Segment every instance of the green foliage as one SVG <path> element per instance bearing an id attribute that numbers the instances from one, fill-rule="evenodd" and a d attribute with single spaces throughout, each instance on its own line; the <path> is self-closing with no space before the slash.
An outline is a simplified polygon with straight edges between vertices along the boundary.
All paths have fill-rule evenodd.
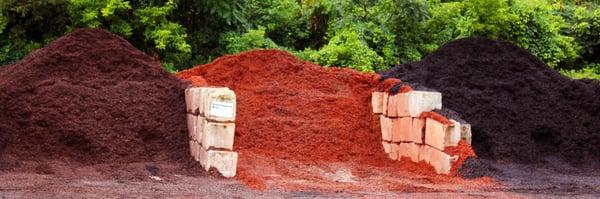
<path id="1" fill-rule="evenodd" d="M 597 64 L 591 64 L 581 69 L 571 70 L 561 70 L 561 73 L 566 76 L 570 77 L 574 79 L 596 79 L 600 80 L 600 64 L 596 63 Z"/>
<path id="2" fill-rule="evenodd" d="M 44 1 L 26 0 L 2 0 L 0 3 L 0 66 L 20 59 L 34 50 L 43 46 L 46 42 L 63 35 L 66 31 L 64 24 L 69 18 L 64 11 L 67 5 L 66 0 L 48 0 Z"/>
<path id="3" fill-rule="evenodd" d="M 164 6 L 149 6 L 136 10 L 135 14 L 139 19 L 139 26 L 144 27 L 144 35 L 147 42 L 150 41 L 154 44 L 155 48 L 162 52 L 163 64 L 168 71 L 176 71 L 175 63 L 180 63 L 189 59 L 191 51 L 191 46 L 186 42 L 187 34 L 185 28 L 179 24 L 168 20 L 167 17 L 175 8 L 175 4 L 173 0 L 169 0 Z"/>
<path id="4" fill-rule="evenodd" d="M 301 58 L 318 63 L 324 66 L 348 66 L 351 68 L 361 71 L 374 71 L 373 66 L 381 65 L 383 61 L 383 58 L 379 56 L 376 52 L 371 49 L 360 39 L 361 37 L 357 32 L 351 29 L 338 31 L 338 33 L 324 47 L 317 51 L 308 49 L 297 54 Z"/>
<path id="5" fill-rule="evenodd" d="M 269 38 L 273 40 L 277 43 L 286 46 L 290 46 L 300 48 L 304 46 L 306 40 L 310 35 L 310 11 L 306 10 L 303 10 L 302 6 L 295 0 L 247 0 L 246 11 L 245 17 L 248 21 L 252 21 L 251 28 L 264 27 L 265 32 Z"/>
<path id="6" fill-rule="evenodd" d="M 554 6 L 545 0 L 500 0 L 496 1 L 482 0 L 467 0 L 462 2 L 437 3 L 430 10 L 433 17 L 427 22 L 432 28 L 430 32 L 433 36 L 430 41 L 434 42 L 434 45 L 439 45 L 452 39 L 476 36 L 480 36 L 511 41 L 520 46 L 527 49 L 551 66 L 556 67 L 560 62 L 577 59 L 579 47 L 572 36 L 563 34 L 561 30 L 568 25 L 564 19 L 556 14 Z"/>
<path id="7" fill-rule="evenodd" d="M 247 33 L 239 34 L 232 32 L 227 33 L 223 38 L 222 44 L 226 47 L 226 52 L 229 54 L 233 54 L 253 49 L 259 49 L 280 48 L 273 41 L 265 36 L 265 27 L 260 27 L 255 30 L 249 30 Z"/>
<path id="8" fill-rule="evenodd" d="M 591 71 L 597 70 L 600 59 L 600 9 L 597 1 L 559 0 L 331 0 L 137 0 L 43 0 L 1 0 L 0 5 L 0 65 L 16 61 L 35 49 L 77 28 L 83 27 L 107 29 L 128 39 L 132 44 L 162 62 L 166 70 L 175 71 L 210 61 L 214 58 L 227 53 L 234 53 L 259 48 L 272 48 L 288 50 L 302 58 L 326 66 L 348 67 L 363 71 L 376 71 L 385 70 L 397 64 L 418 60 L 446 43 L 456 39 L 477 36 L 506 40 L 527 49 L 549 65 L 575 77 L 595 77 Z"/>
<path id="9" fill-rule="evenodd" d="M 111 31 L 128 38 L 132 33 L 133 29 L 129 23 L 125 20 L 129 11 L 132 9 L 128 1 L 120 0 L 108 0 L 104 1 L 88 0 L 69 0 L 69 11 L 71 22 L 73 28 L 83 27 L 90 28 L 107 28 Z"/>

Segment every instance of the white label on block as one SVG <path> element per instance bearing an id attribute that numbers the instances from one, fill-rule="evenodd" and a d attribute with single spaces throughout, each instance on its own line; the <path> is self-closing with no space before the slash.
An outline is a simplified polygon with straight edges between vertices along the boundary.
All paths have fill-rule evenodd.
<path id="1" fill-rule="evenodd" d="M 233 108 L 234 104 L 232 103 L 221 102 L 213 101 L 211 104 L 210 110 L 210 114 L 211 116 L 224 117 L 233 117 Z"/>

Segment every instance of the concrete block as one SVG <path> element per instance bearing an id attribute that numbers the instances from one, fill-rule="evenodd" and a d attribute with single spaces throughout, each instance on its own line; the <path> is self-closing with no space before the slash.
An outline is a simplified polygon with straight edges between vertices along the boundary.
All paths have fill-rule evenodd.
<path id="1" fill-rule="evenodd" d="M 235 121 L 236 111 L 236 97 L 235 93 L 227 88 L 221 88 L 216 90 L 208 89 L 202 92 L 203 96 L 203 108 L 201 113 L 206 119 L 211 120 L 223 122 L 231 122 Z"/>
<path id="2" fill-rule="evenodd" d="M 213 149 L 211 148 L 222 149 L 233 150 L 234 137 L 235 127 L 235 123 L 227 123 L 205 122 L 204 128 L 200 141 L 202 145 L 205 149 Z"/>
<path id="3" fill-rule="evenodd" d="M 466 141 L 467 143 L 471 144 L 472 140 L 471 124 L 461 124 L 461 139 Z"/>
<path id="4" fill-rule="evenodd" d="M 416 118 L 412 118 L 412 127 L 410 133 L 408 137 L 408 141 L 421 144 L 423 143 L 423 137 L 425 129 L 425 119 Z"/>
<path id="5" fill-rule="evenodd" d="M 382 112 L 385 116 L 387 113 L 388 105 L 389 93 L 385 92 L 383 92 L 382 101 Z"/>
<path id="6" fill-rule="evenodd" d="M 201 141 L 204 130 L 204 127 L 206 123 L 206 121 L 203 116 L 187 114 L 188 126 L 188 132 L 190 140 L 193 140 L 199 142 Z"/>
<path id="7" fill-rule="evenodd" d="M 372 95 L 372 103 L 373 113 L 378 114 L 382 114 L 383 112 L 383 92 L 373 92 Z"/>
<path id="8" fill-rule="evenodd" d="M 404 143 L 408 145 L 407 150 L 408 155 L 413 162 L 418 162 L 419 160 L 419 156 L 420 146 L 419 144 L 411 143 Z"/>
<path id="9" fill-rule="evenodd" d="M 382 145 L 385 152 L 386 153 L 391 153 L 391 143 L 384 141 L 382 141 Z"/>
<path id="10" fill-rule="evenodd" d="M 398 160 L 399 159 L 398 148 L 398 144 L 394 143 L 391 143 L 390 146 L 390 153 L 387 155 L 391 158 L 390 159 L 394 160 Z"/>
<path id="11" fill-rule="evenodd" d="M 423 161 L 427 163 L 430 163 L 430 157 L 431 151 L 429 150 L 436 150 L 431 147 L 427 145 L 423 144 L 424 145 L 419 145 L 419 161 Z"/>
<path id="12" fill-rule="evenodd" d="M 425 127 L 425 143 L 437 149 L 442 150 L 445 148 L 446 132 L 445 133 L 446 128 L 445 128 L 444 124 L 430 118 L 426 118 Z"/>
<path id="13" fill-rule="evenodd" d="M 389 95 L 387 107 L 387 111 L 385 115 L 386 115 L 389 117 L 397 117 L 397 99 L 398 99 L 397 95 Z"/>
<path id="14" fill-rule="evenodd" d="M 409 97 L 408 93 L 398 93 L 396 96 L 396 103 L 397 113 L 398 117 L 410 117 L 409 104 Z"/>
<path id="15" fill-rule="evenodd" d="M 451 120 L 455 124 L 451 125 L 446 125 L 439 122 L 435 120 L 430 118 L 426 118 L 425 143 L 439 150 L 444 150 L 445 147 L 450 146 L 457 146 L 461 136 L 461 126 L 458 122 Z"/>
<path id="16" fill-rule="evenodd" d="M 441 93 L 437 92 L 421 91 L 409 91 L 411 92 L 397 94 L 396 96 L 398 96 L 396 102 L 397 106 L 397 117 L 419 117 L 422 112 L 432 111 L 433 110 L 442 108 L 442 97 Z"/>
<path id="17" fill-rule="evenodd" d="M 190 145 L 190 153 L 193 159 L 197 161 L 199 161 L 200 154 L 200 149 L 201 147 L 199 143 L 195 141 L 191 140 L 189 141 Z"/>
<path id="18" fill-rule="evenodd" d="M 459 156 L 451 156 L 441 151 L 434 148 L 429 149 L 430 155 L 430 160 L 429 164 L 431 164 L 434 168 L 435 169 L 437 174 L 449 174 L 450 172 L 451 167 L 451 163 L 457 160 Z"/>
<path id="19" fill-rule="evenodd" d="M 196 136 L 195 136 L 197 129 L 197 125 L 198 117 L 199 116 L 188 113 L 186 116 L 187 118 L 188 138 L 189 136 L 190 140 L 197 140 Z"/>
<path id="20" fill-rule="evenodd" d="M 382 136 L 382 140 L 390 142 L 392 141 L 392 119 L 384 116 L 381 116 L 380 119 L 381 130 Z"/>
<path id="21" fill-rule="evenodd" d="M 438 92 L 420 91 L 408 91 L 409 99 L 409 112 L 412 117 L 418 117 L 423 112 L 431 111 L 437 109 L 442 109 L 442 94 Z"/>
<path id="22" fill-rule="evenodd" d="M 201 92 L 202 88 L 200 87 L 191 87 L 186 89 L 185 88 L 185 93 L 186 109 L 187 113 L 194 114 L 192 115 L 197 115 L 201 112 L 198 110 L 202 107 L 201 98 Z"/>
<path id="23" fill-rule="evenodd" d="M 200 146 L 199 158 L 198 162 L 199 161 L 202 167 L 208 172 L 210 168 L 214 168 L 225 177 L 235 177 L 236 173 L 238 154 L 236 152 L 226 151 L 211 150 L 207 150 Z"/>
<path id="24" fill-rule="evenodd" d="M 453 125 L 448 126 L 446 130 L 446 140 L 445 145 L 448 146 L 458 146 L 458 142 L 460 141 L 461 137 L 461 124 L 457 121 L 451 119 L 450 121 L 453 122 Z"/>
<path id="25" fill-rule="evenodd" d="M 392 136 L 392 141 L 394 142 L 409 141 L 410 132 L 412 131 L 412 118 L 410 117 L 400 117 L 402 118 L 397 118 L 393 121 Z"/>
<path id="26" fill-rule="evenodd" d="M 403 157 L 407 157 L 410 158 L 409 149 L 409 144 L 411 143 L 398 143 L 396 147 L 398 153 L 399 159 Z"/>

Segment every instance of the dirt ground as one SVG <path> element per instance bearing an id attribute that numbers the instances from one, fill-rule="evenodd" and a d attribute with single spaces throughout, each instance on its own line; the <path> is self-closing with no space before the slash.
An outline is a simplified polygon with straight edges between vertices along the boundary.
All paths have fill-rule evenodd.
<path id="1" fill-rule="evenodd" d="M 505 164 L 496 164 L 499 176 L 470 179 L 455 177 L 422 175 L 403 171 L 395 171 L 380 167 L 361 167 L 352 163 L 329 163 L 317 162 L 309 164 L 254 155 L 251 159 L 240 159 L 240 161 L 250 161 L 254 168 L 238 168 L 238 174 L 261 176 L 262 182 L 250 182 L 222 178 L 212 172 L 205 172 L 198 168 L 198 173 L 189 173 L 176 164 L 164 162 L 153 163 L 149 162 L 114 165 L 100 165 L 88 166 L 74 165 L 66 161 L 47 161 L 45 166 L 36 166 L 35 171 L 26 173 L 6 167 L 16 165 L 0 165 L 5 170 L 0 170 L 0 198 L 415 198 L 565 198 L 600 198 L 600 172 L 596 170 L 585 170 L 577 169 L 557 171 L 551 167 L 545 168 L 534 168 L 525 165 Z M 29 165 L 40 165 L 33 162 L 20 162 L 15 168 L 25 168 Z M 260 186 L 248 187 L 253 183 Z"/>

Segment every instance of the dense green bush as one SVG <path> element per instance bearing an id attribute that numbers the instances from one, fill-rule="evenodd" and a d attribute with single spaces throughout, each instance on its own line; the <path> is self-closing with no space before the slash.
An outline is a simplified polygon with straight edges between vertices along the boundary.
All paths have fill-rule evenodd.
<path id="1" fill-rule="evenodd" d="M 377 71 L 387 69 L 397 64 L 418 60 L 450 41 L 460 38 L 479 36 L 510 41 L 527 49 L 551 66 L 559 69 L 566 74 L 579 77 L 583 74 L 592 77 L 599 71 L 600 55 L 600 11 L 597 1 L 532 0 L 301 0 L 108 0 L 102 1 L 90 0 L 2 0 L 0 4 L 0 64 L 10 63 L 20 59 L 33 50 L 41 47 L 52 40 L 80 27 L 104 28 L 125 37 L 134 45 L 160 61 L 167 70 L 174 71 L 208 62 L 221 55 L 259 48 L 274 48 L 290 51 L 303 59 L 315 62 L 321 65 L 348 67 L 363 71 Z"/>

